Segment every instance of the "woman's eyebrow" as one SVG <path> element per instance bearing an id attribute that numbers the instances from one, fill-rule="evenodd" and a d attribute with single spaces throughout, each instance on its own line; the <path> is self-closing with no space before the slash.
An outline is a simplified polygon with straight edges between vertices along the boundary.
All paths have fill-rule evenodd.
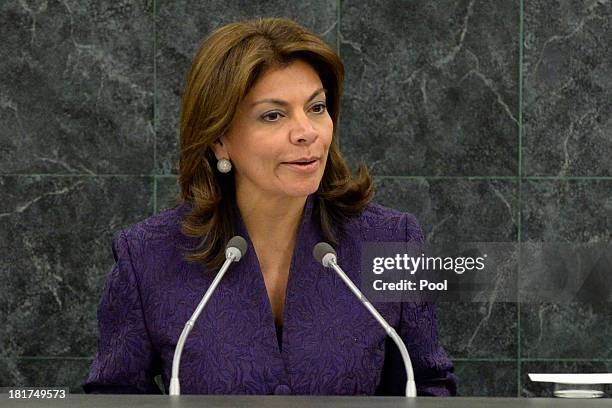
<path id="1" fill-rule="evenodd" d="M 251 104 L 251 108 L 252 107 L 258 104 L 265 103 L 270 103 L 277 104 L 282 106 L 286 106 L 290 104 L 286 101 L 280 99 L 268 98 L 267 99 L 263 99 L 255 102 Z M 327 92 L 326 88 L 321 87 L 314 92 L 313 93 L 306 102 L 307 103 L 311 101 L 318 95 L 323 92 Z"/>

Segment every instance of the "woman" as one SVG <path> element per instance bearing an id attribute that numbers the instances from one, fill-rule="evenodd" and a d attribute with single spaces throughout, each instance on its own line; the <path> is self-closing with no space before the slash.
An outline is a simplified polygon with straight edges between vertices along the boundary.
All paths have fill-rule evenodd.
<path id="1" fill-rule="evenodd" d="M 112 241 L 116 265 L 109 275 L 98 311 L 100 330 L 99 348 L 84 388 L 86 392 L 133 393 L 159 393 L 153 379 L 159 373 L 167 390 L 173 355 L 179 335 L 224 260 L 224 246 L 232 235 L 241 234 L 248 242 L 247 254 L 223 278 L 193 329 L 184 349 L 180 371 L 182 394 L 251 394 L 404 395 L 406 377 L 400 354 L 383 329 L 334 273 L 322 267 L 312 256 L 313 245 L 323 240 L 335 246 L 340 263 L 353 281 L 359 283 L 361 242 L 368 241 L 422 241 L 422 232 L 413 216 L 370 203 L 373 194 L 371 178 L 362 164 L 357 179 L 353 179 L 334 138 L 339 113 L 343 67 L 339 57 L 322 40 L 290 20 L 273 18 L 226 25 L 205 40 L 191 67 L 182 103 L 179 205 L 118 233 Z M 386 320 L 396 328 L 411 353 L 419 395 L 454 395 L 457 389 L 452 364 L 438 342 L 434 310 L 430 304 L 382 303 L 375 305 Z"/>

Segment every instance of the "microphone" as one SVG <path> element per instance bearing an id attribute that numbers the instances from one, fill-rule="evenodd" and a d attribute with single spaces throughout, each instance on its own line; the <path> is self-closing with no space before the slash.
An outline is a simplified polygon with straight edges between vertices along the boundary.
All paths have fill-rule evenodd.
<path id="1" fill-rule="evenodd" d="M 242 236 L 234 236 L 227 243 L 225 253 L 226 259 L 224 263 L 211 284 L 189 320 L 187 322 L 178 340 L 173 359 L 172 368 L 172 375 L 169 390 L 170 395 L 180 395 L 179 368 L 183 348 L 188 336 L 204 307 L 207 303 L 215 289 L 232 262 L 238 262 L 246 252 L 247 248 L 247 242 Z"/>
<path id="2" fill-rule="evenodd" d="M 325 267 L 334 269 L 347 286 L 379 323 L 393 340 L 400 351 L 404 364 L 407 376 L 407 381 L 405 393 L 407 397 L 416 397 L 417 394 L 412 365 L 407 349 L 403 341 L 392 326 L 390 326 L 368 300 L 348 277 L 337 263 L 337 254 L 331 245 L 325 242 L 318 242 L 313 249 L 313 255 L 315 259 Z"/>

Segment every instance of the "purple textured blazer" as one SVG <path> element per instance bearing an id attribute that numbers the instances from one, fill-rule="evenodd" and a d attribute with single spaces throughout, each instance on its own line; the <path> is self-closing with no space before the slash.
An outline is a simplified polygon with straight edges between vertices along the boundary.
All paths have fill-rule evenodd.
<path id="1" fill-rule="evenodd" d="M 289 272 L 282 326 L 282 352 L 279 347 L 272 311 L 256 254 L 242 220 L 237 220 L 239 233 L 247 240 L 248 248 L 243 260 L 231 266 L 201 314 L 184 347 L 180 369 L 181 394 L 241 394 L 404 395 L 406 377 L 400 353 L 385 332 L 333 271 L 318 264 L 311 253 L 314 245 L 322 239 L 315 211 L 317 206 L 314 193 L 307 200 Z M 181 234 L 179 223 L 189 204 L 183 204 L 149 218 L 117 234 L 112 241 L 116 265 L 108 275 L 98 312 L 100 334 L 97 353 L 83 388 L 87 393 L 161 393 L 153 378 L 160 373 L 166 390 L 169 385 L 174 350 L 181 331 L 215 276 L 199 265 L 184 261 L 178 246 L 189 247 L 196 241 Z M 452 364 L 438 340 L 434 307 L 429 303 L 373 303 L 383 317 L 395 328 L 406 344 L 412 360 L 419 395 L 456 395 L 456 381 Z M 419 225 L 412 215 L 371 203 L 361 215 L 346 222 L 343 235 L 339 235 L 338 261 L 350 278 L 359 286 L 360 278 L 361 241 L 403 241 L 423 239 Z"/>

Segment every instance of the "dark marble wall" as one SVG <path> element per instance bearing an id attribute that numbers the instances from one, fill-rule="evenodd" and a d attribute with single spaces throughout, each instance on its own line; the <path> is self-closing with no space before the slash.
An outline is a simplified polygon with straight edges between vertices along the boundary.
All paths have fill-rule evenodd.
<path id="1" fill-rule="evenodd" d="M 418 215 L 431 243 L 451 240 L 521 242 L 530 241 L 609 242 L 612 234 L 612 2 L 608 0 L 526 0 L 354 1 L 336 0 L 284 1 L 145 1 L 9 0 L 0 2 L 0 278 L 0 385 L 64 385 L 79 393 L 95 350 L 97 333 L 96 309 L 106 272 L 113 266 L 109 240 L 115 231 L 172 205 L 176 191 L 179 99 L 186 71 L 199 41 L 211 30 L 231 21 L 264 15 L 289 16 L 316 32 L 339 52 L 347 69 L 340 134 L 341 148 L 353 167 L 365 160 L 376 177 L 376 201 Z M 548 395 L 551 390 L 528 382 L 527 371 L 611 370 L 612 307 L 608 304 L 522 304 L 490 303 L 439 304 L 439 324 L 443 343 L 456 364 L 460 395 L 518 396 Z"/>

